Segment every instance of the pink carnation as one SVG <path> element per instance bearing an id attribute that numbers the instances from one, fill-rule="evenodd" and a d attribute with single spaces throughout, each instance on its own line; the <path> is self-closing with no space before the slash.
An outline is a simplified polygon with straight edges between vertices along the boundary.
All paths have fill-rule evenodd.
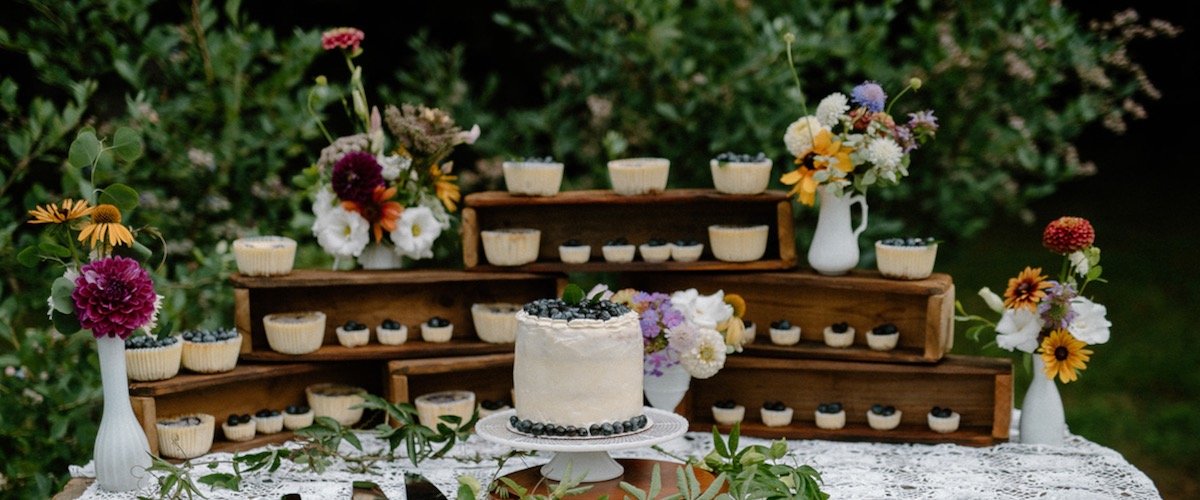
<path id="1" fill-rule="evenodd" d="M 104 336 L 125 338 L 135 330 L 147 324 L 155 312 L 156 295 L 153 282 L 147 272 L 135 260 L 118 256 L 98 260 L 84 266 L 75 282 L 76 287 L 72 293 L 76 313 L 82 328 L 91 330 L 97 339 Z"/>
<path id="2" fill-rule="evenodd" d="M 322 46 L 324 50 L 330 50 L 336 48 L 359 50 L 358 49 L 365 36 L 364 32 L 356 28 L 346 27 L 340 27 L 322 33 Z"/>

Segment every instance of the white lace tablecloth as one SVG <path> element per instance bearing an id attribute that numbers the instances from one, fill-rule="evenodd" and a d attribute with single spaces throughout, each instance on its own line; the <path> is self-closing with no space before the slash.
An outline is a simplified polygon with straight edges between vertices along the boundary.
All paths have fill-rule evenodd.
<path id="1" fill-rule="evenodd" d="M 1072 499 L 1158 499 L 1162 498 L 1152 481 L 1117 452 L 1071 434 L 1062 447 L 1016 444 L 1016 428 L 1012 429 L 1013 442 L 978 448 L 947 444 L 931 445 L 838 442 L 814 440 L 788 440 L 789 455 L 785 460 L 813 466 L 823 477 L 823 489 L 833 499 Z M 377 475 L 351 473 L 338 464 L 320 475 L 305 472 L 298 466 L 286 464 L 273 474 L 257 472 L 247 474 L 239 492 L 216 489 L 197 483 L 207 499 L 278 499 L 289 493 L 299 493 L 303 499 L 350 499 L 353 481 L 374 481 L 391 500 L 405 500 L 404 471 L 417 470 L 436 485 L 451 499 L 455 498 L 458 475 L 473 475 L 485 485 L 493 478 L 547 462 L 553 454 L 541 451 L 538 456 L 512 460 L 499 470 L 495 458 L 511 450 L 474 436 L 466 442 L 458 444 L 448 457 L 425 461 L 415 470 L 407 460 L 381 464 Z M 711 433 L 688 433 L 684 437 L 659 445 L 662 450 L 678 457 L 703 457 L 712 450 Z M 140 496 L 157 497 L 157 488 L 117 495 L 103 491 L 93 482 L 80 499 L 134 499 Z M 193 478 L 216 472 L 233 472 L 230 466 L 224 463 L 211 470 L 202 464 L 211 461 L 230 461 L 232 454 L 216 453 L 194 459 Z M 652 448 L 610 452 L 614 458 L 636 458 L 671 461 L 672 457 Z M 362 434 L 365 452 L 386 451 L 386 444 Z M 73 477 L 94 477 L 92 463 L 70 467 Z M 769 444 L 770 440 L 742 437 L 740 445 Z"/>

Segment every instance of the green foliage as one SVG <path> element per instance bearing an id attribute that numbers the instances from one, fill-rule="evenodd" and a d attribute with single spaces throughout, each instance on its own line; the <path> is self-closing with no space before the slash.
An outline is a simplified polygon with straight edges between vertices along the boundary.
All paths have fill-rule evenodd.
<path id="1" fill-rule="evenodd" d="M 776 441 L 769 446 L 754 445 L 739 449 L 740 422 L 733 427 L 727 441 L 723 440 L 717 428 L 713 428 L 714 449 L 704 460 L 704 466 L 729 478 L 729 495 L 734 498 L 777 498 L 825 500 L 830 496 L 819 489 L 822 481 L 819 473 L 809 465 L 792 466 L 775 462 L 787 456 L 786 442 L 782 440 Z"/>

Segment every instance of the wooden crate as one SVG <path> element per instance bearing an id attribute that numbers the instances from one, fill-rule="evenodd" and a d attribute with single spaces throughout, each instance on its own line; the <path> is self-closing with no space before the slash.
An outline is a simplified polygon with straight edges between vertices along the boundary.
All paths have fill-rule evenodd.
<path id="1" fill-rule="evenodd" d="M 467 270 L 550 272 L 593 272 L 683 270 L 771 270 L 790 269 L 796 265 L 792 205 L 785 192 L 771 191 L 758 195 L 725 195 L 710 189 L 676 189 L 655 195 L 639 196 L 619 196 L 608 190 L 564 191 L 552 197 L 515 196 L 499 191 L 473 193 L 465 197 L 462 223 L 464 262 Z M 652 263 L 637 259 L 629 263 L 608 263 L 603 260 L 600 248 L 606 240 L 623 237 L 633 244 L 642 244 L 655 237 L 674 242 L 681 239 L 694 239 L 706 245 L 700 261 L 690 263 L 671 261 Z M 729 263 L 716 260 L 709 249 L 707 227 L 714 224 L 764 224 L 770 227 L 766 254 L 758 261 L 743 263 Z M 538 261 L 530 264 L 514 267 L 489 266 L 482 248 L 481 231 L 504 228 L 533 228 L 541 231 Z M 558 246 L 571 238 L 592 246 L 592 261 L 581 264 L 564 264 L 559 259 Z"/>
<path id="2" fill-rule="evenodd" d="M 932 363 L 949 353 L 953 345 L 955 288 L 949 275 L 935 273 L 925 280 L 905 281 L 883 278 L 877 271 L 855 270 L 844 276 L 833 277 L 820 275 L 806 268 L 785 272 L 742 273 L 677 273 L 627 274 L 622 276 L 622 285 L 649 291 L 670 292 L 693 288 L 706 295 L 720 290 L 741 295 L 747 303 L 746 318 L 755 323 L 757 333 L 754 342 L 745 346 L 747 354 L 766 357 L 834 359 L 862 361 Z M 866 332 L 883 323 L 894 323 L 900 331 L 897 347 L 889 351 L 873 351 L 866 346 Z M 771 344 L 769 333 L 770 322 L 785 319 L 801 327 L 801 341 L 792 347 Z M 824 327 L 844 321 L 857 330 L 854 345 L 846 348 L 830 348 L 823 342 Z"/>
<path id="3" fill-rule="evenodd" d="M 495 302 L 525 303 L 538 298 L 557 297 L 565 283 L 560 276 L 522 273 L 482 273 L 457 270 L 333 271 L 311 270 L 296 270 L 283 277 L 252 277 L 236 274 L 232 276 L 235 296 L 235 325 L 251 340 L 242 344 L 241 360 L 270 362 L 319 361 L 339 361 L 365 359 L 387 359 L 511 352 L 513 344 L 494 344 L 481 341 L 475 334 L 470 308 L 474 303 Z M 315 352 L 297 356 L 278 353 L 269 347 L 262 321 L 267 314 L 306 310 L 324 311 L 327 316 L 324 345 Z M 368 345 L 352 348 L 341 346 L 337 341 L 336 328 L 351 319 L 374 328 L 389 317 L 407 326 L 409 338 L 399 346 L 380 345 L 373 334 Z M 434 316 L 440 316 L 454 323 L 454 335 L 449 343 L 428 343 L 421 340 L 419 325 Z"/>
<path id="4" fill-rule="evenodd" d="M 746 415 L 740 426 L 742 435 L 773 438 L 910 443 L 952 443 L 970 446 L 988 446 L 1008 440 L 1013 400 L 1011 359 L 951 355 L 934 365 L 766 358 L 736 354 L 727 358 L 725 368 L 709 379 L 693 379 L 687 396 L 677 411 L 688 418 L 691 431 L 711 432 L 714 425 L 711 408 L 716 401 L 731 399 L 746 407 Z M 873 404 L 891 405 L 903 412 L 900 427 L 885 432 L 868 427 L 866 414 Z M 824 430 L 816 427 L 814 413 L 818 404 L 841 401 L 846 412 L 846 427 L 836 430 Z M 925 415 L 935 406 L 948 407 L 961 414 L 960 428 L 954 433 L 940 434 L 929 429 Z M 784 427 L 768 427 L 762 424 L 760 410 L 765 401 L 781 401 L 795 410 L 792 424 Z M 720 430 L 726 434 L 732 427 L 721 425 Z"/>
<path id="5" fill-rule="evenodd" d="M 383 395 L 384 375 L 384 361 L 354 362 L 308 363 L 256 365 L 240 364 L 232 371 L 215 374 L 182 374 L 167 380 L 151 382 L 131 382 L 129 392 L 134 411 L 148 438 L 152 453 L 158 454 L 158 440 L 155 422 L 159 419 L 190 413 L 206 413 L 214 416 L 217 421 L 212 452 L 248 450 L 270 443 L 284 442 L 294 434 L 288 430 L 272 435 L 257 434 L 254 439 L 244 442 L 233 442 L 225 440 L 219 425 L 231 414 L 253 414 L 262 409 L 273 409 L 282 411 L 289 405 L 307 404 L 305 388 L 310 385 L 324 382 L 349 384 L 363 388 L 372 394 Z"/>
<path id="6" fill-rule="evenodd" d="M 389 375 L 385 398 L 394 403 L 411 402 L 422 394 L 451 390 L 469 390 L 475 392 L 477 404 L 485 400 L 504 401 L 512 405 L 513 372 L 514 353 L 421 359 L 396 360 L 388 362 L 387 369 Z"/>

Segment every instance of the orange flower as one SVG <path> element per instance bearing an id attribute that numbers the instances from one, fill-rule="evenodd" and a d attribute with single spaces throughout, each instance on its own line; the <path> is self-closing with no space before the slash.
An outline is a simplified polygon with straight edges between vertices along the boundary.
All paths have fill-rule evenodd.
<path id="1" fill-rule="evenodd" d="M 28 222 L 34 224 L 58 224 L 86 216 L 91 214 L 95 207 L 90 207 L 87 200 L 80 200 L 76 202 L 71 199 L 62 200 L 61 207 L 57 207 L 53 204 L 49 204 L 45 206 L 39 206 L 34 210 L 27 211 L 34 218 Z"/>
<path id="2" fill-rule="evenodd" d="M 84 224 L 77 240 L 82 242 L 90 239 L 90 246 L 94 249 L 97 243 L 104 243 L 107 238 L 107 245 L 114 246 L 121 244 L 132 246 L 133 236 L 130 230 L 122 224 L 122 217 L 118 208 L 110 204 L 102 204 L 93 208 L 91 214 L 91 221 Z"/>
<path id="3" fill-rule="evenodd" d="M 842 142 L 834 140 L 832 132 L 828 130 L 821 130 L 814 138 L 813 147 L 810 153 L 803 158 L 797 158 L 796 163 L 803 165 L 793 171 L 785 173 L 780 180 L 786 185 L 794 185 L 789 192 L 789 196 L 796 196 L 799 201 L 805 205 L 812 206 L 815 202 L 815 194 L 818 183 L 814 178 L 815 172 L 827 169 L 831 164 L 840 171 L 847 173 L 852 172 L 854 168 L 850 158 L 852 148 L 842 146 Z M 812 167 L 805 165 L 806 161 L 811 161 Z"/>
<path id="4" fill-rule="evenodd" d="M 358 203 L 351 201 L 343 201 L 342 204 L 345 209 L 356 212 L 363 216 L 372 226 L 373 237 L 376 242 L 381 241 L 383 231 L 392 232 L 397 228 L 397 221 L 405 208 L 397 201 L 390 201 L 397 193 L 397 187 L 387 188 L 381 185 L 374 188 L 371 201 L 366 203 Z"/>
<path id="5" fill-rule="evenodd" d="M 1053 285 L 1046 280 L 1047 276 L 1041 274 L 1041 268 L 1031 268 L 1027 266 L 1017 277 L 1009 280 L 1008 287 L 1004 295 L 1005 299 L 1004 304 L 1006 308 L 1016 309 L 1025 308 L 1032 312 L 1037 313 L 1036 306 L 1046 295 L 1045 290 Z"/>
<path id="6" fill-rule="evenodd" d="M 1045 364 L 1044 375 L 1052 379 L 1057 375 L 1062 383 L 1067 383 L 1077 380 L 1078 372 L 1086 369 L 1086 362 L 1090 360 L 1091 350 L 1084 348 L 1087 344 L 1073 337 L 1070 333 L 1063 329 L 1055 329 L 1041 344 L 1041 356 Z"/>
<path id="7" fill-rule="evenodd" d="M 457 180 L 457 176 L 449 175 L 448 171 L 444 171 L 437 165 L 435 164 L 430 166 L 430 175 L 434 182 L 437 197 L 443 204 L 448 211 L 453 212 L 456 210 L 456 202 L 461 201 L 461 195 L 459 186 L 453 182 Z"/>

